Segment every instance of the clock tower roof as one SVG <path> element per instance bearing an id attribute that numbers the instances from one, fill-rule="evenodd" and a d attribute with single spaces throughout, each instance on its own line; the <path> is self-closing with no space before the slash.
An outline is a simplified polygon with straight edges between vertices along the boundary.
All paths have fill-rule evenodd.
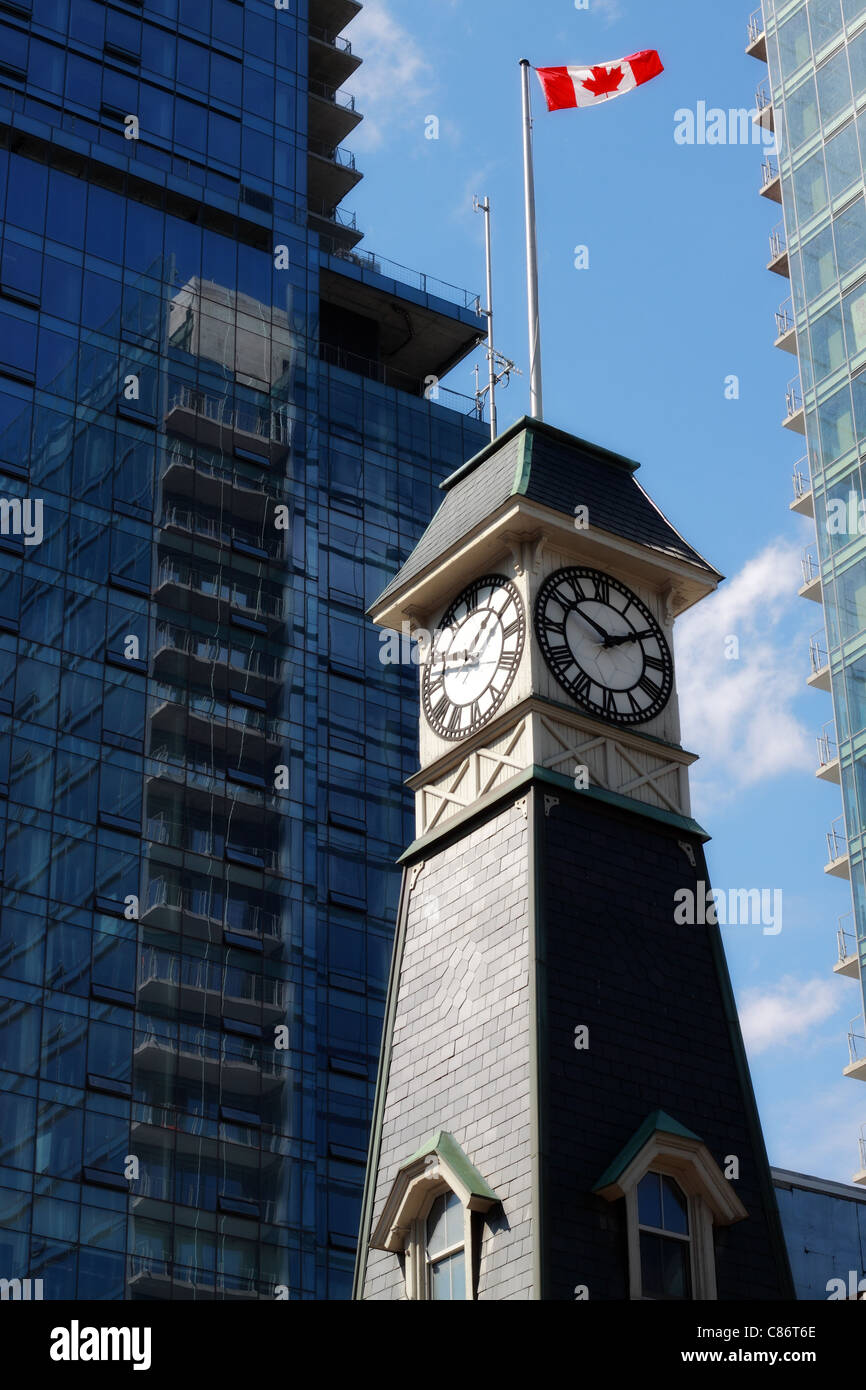
<path id="1" fill-rule="evenodd" d="M 577 508 L 586 507 L 591 533 L 615 537 L 629 546 L 654 553 L 657 565 L 667 564 L 686 581 L 687 605 L 714 588 L 722 577 L 676 530 L 649 497 L 635 477 L 639 463 L 529 417 L 523 417 L 440 485 L 445 498 L 409 558 L 369 611 L 380 622 L 394 614 L 395 605 L 450 556 L 456 554 L 499 517 L 513 519 L 516 511 L 542 524 L 546 519 L 573 531 Z"/>

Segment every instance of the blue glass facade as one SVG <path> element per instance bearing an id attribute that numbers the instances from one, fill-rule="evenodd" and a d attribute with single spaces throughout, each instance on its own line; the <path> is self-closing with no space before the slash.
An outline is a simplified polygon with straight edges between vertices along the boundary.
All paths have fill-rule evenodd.
<path id="1" fill-rule="evenodd" d="M 41 1279 L 46 1299 L 340 1298 L 349 1295 L 398 878 L 392 864 L 412 835 L 411 806 L 395 787 L 416 767 L 413 670 L 382 666 L 364 610 L 412 547 L 434 509 L 437 484 L 487 440 L 468 402 L 428 387 L 484 333 L 474 298 L 357 252 L 358 233 L 339 205 L 359 175 L 339 144 L 360 118 L 339 88 L 358 63 L 340 32 L 360 7 L 351 0 L 311 0 L 280 10 L 269 0 L 4 0 L 0 5 L 0 745 L 0 1277 Z M 39 540 L 19 523 L 41 503 Z"/>
<path id="2" fill-rule="evenodd" d="M 798 355 L 799 376 L 789 386 L 786 426 L 804 436 L 807 453 L 795 470 L 795 510 L 815 519 L 815 545 L 804 555 L 802 596 L 823 604 L 824 628 L 811 640 L 811 684 L 832 694 L 834 719 L 819 741 L 819 776 L 841 785 L 844 816 L 828 834 L 828 872 L 852 881 L 853 912 L 839 923 L 838 972 L 866 982 L 866 529 L 866 197 L 866 0 L 766 0 L 750 26 L 751 51 L 769 64 L 768 100 L 779 146 L 779 163 L 765 166 L 764 195 L 782 203 L 784 229 L 773 236 L 771 268 L 791 279 L 791 298 L 778 314 L 778 346 Z M 862 1015 L 851 1023 L 846 1074 L 866 1081 L 866 1030 Z M 859 1180 L 866 1181 L 866 1165 L 861 1157 Z"/>

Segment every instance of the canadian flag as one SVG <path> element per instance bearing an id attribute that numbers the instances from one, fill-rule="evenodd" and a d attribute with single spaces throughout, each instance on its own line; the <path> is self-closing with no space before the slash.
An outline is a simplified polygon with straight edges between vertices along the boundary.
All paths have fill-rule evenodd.
<path id="1" fill-rule="evenodd" d="M 621 95 L 649 81 L 663 72 L 664 67 L 656 50 L 644 50 L 625 58 L 589 67 L 567 66 L 536 69 L 550 111 L 595 105 Z"/>

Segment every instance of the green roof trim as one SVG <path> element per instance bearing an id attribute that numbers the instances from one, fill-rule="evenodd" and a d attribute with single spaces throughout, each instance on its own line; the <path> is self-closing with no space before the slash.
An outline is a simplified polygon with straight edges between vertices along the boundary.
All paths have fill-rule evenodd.
<path id="1" fill-rule="evenodd" d="M 602 1175 L 592 1190 L 598 1192 L 615 1183 L 652 1136 L 658 1132 L 672 1134 L 701 1143 L 700 1137 L 662 1110 L 656 1110 L 650 1114 Z"/>
<path id="2" fill-rule="evenodd" d="M 460 1146 L 450 1133 L 443 1130 L 436 1133 L 427 1141 L 408 1159 L 401 1164 L 398 1172 L 410 1167 L 421 1159 L 435 1153 L 444 1160 L 457 1178 L 465 1185 L 471 1196 L 480 1197 L 493 1202 L 500 1202 L 498 1196 L 467 1157 Z"/>
<path id="3" fill-rule="evenodd" d="M 530 428 L 526 428 L 523 433 L 514 482 L 511 495 L 524 495 L 528 489 L 531 472 L 534 436 Z"/>

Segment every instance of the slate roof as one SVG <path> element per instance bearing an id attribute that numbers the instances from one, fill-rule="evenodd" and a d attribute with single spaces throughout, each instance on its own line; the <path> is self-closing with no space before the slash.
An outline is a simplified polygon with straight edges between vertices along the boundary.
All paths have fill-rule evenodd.
<path id="1" fill-rule="evenodd" d="M 415 578 L 512 497 L 523 496 L 572 518 L 578 505 L 588 506 L 591 527 L 652 548 L 675 559 L 688 562 L 715 578 L 722 578 L 679 534 L 646 494 L 634 475 L 640 464 L 525 416 L 501 437 L 441 484 L 446 497 L 410 556 L 373 606 L 377 608 L 409 580 Z"/>
<path id="2" fill-rule="evenodd" d="M 617 1181 L 621 1175 L 654 1134 L 658 1132 L 676 1135 L 701 1143 L 703 1142 L 699 1136 L 662 1110 L 656 1110 L 647 1117 L 636 1132 L 612 1162 L 595 1185 L 593 1191 L 599 1191 Z"/>

